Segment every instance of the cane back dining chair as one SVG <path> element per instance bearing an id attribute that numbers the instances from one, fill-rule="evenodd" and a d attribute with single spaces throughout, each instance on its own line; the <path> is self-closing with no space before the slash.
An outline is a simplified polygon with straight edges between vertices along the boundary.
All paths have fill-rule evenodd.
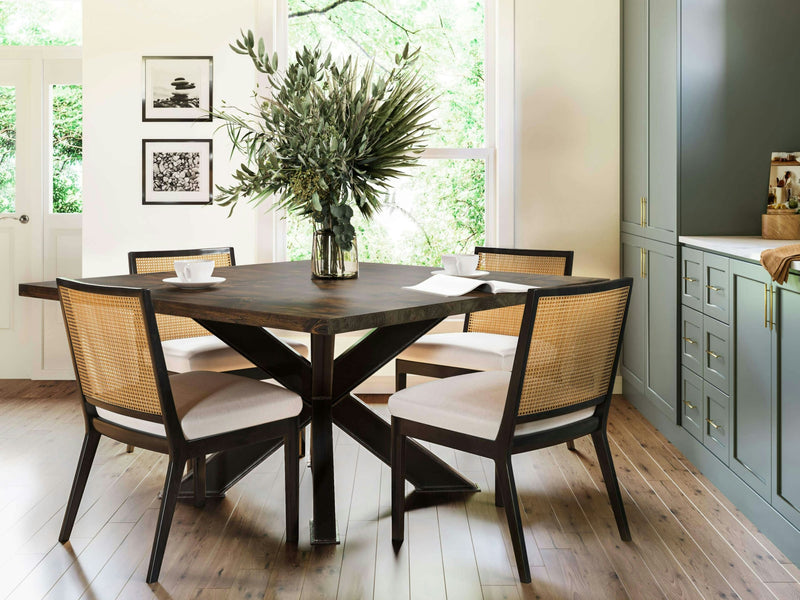
<path id="1" fill-rule="evenodd" d="M 632 278 L 588 285 L 529 290 L 512 370 L 471 373 L 422 384 L 395 393 L 388 399 L 391 416 L 392 540 L 401 544 L 404 537 L 404 494 L 406 437 L 413 437 L 494 459 L 497 485 L 495 493 L 501 496 L 508 523 L 520 579 L 527 584 L 531 579 L 511 459 L 512 455 L 558 444 L 591 434 L 621 539 L 629 542 L 630 534 L 608 443 L 606 429 L 613 385 L 629 302 Z M 531 340 L 547 344 L 555 354 L 537 351 Z"/>
<path id="2" fill-rule="evenodd" d="M 167 369 L 172 372 L 183 372 L 197 370 L 204 370 L 245 374 L 249 370 L 256 371 L 253 364 L 190 318 L 156 313 L 156 317 L 163 346 Z M 128 252 L 129 272 L 133 274 L 154 273 L 172 271 L 176 260 L 198 259 L 213 260 L 216 267 L 235 266 L 235 256 L 233 247 L 146 251 Z M 305 357 L 308 357 L 308 346 L 299 341 L 282 338 L 283 342 Z M 262 379 L 270 377 L 262 371 L 260 375 L 254 372 L 249 374 L 253 374 Z"/>
<path id="3" fill-rule="evenodd" d="M 462 332 L 430 334 L 424 336 L 400 354 L 396 360 L 396 391 L 406 388 L 408 374 L 439 378 L 481 371 L 498 370 L 511 371 L 523 312 L 523 305 L 519 305 L 466 314 Z M 564 251 L 476 247 L 475 252 L 479 257 L 478 269 L 482 270 L 551 275 L 572 275 L 574 251 Z"/>
<path id="4" fill-rule="evenodd" d="M 94 285 L 58 278 L 57 283 L 85 420 L 85 435 L 59 538 L 63 544 L 69 539 L 101 436 L 169 455 L 169 461 L 147 576 L 148 583 L 158 580 L 185 463 L 211 453 L 278 437 L 284 439 L 286 502 L 286 539 L 296 543 L 298 534 L 298 416 L 302 409 L 302 398 L 289 390 L 253 379 L 225 373 L 198 371 L 168 375 L 149 290 Z M 205 487 L 204 474 L 195 469 L 195 498 L 200 497 Z"/>

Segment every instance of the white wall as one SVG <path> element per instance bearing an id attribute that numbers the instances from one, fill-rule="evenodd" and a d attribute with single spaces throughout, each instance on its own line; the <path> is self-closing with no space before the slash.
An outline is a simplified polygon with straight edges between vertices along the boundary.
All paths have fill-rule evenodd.
<path id="1" fill-rule="evenodd" d="M 620 75 L 619 71 L 620 13 L 619 0 L 517 0 L 515 7 L 517 135 L 516 242 L 517 247 L 575 249 L 574 273 L 612 277 L 619 274 L 619 189 Z"/>
<path id="2" fill-rule="evenodd" d="M 141 122 L 142 55 L 212 55 L 214 59 L 214 103 L 217 107 L 222 98 L 238 106 L 247 106 L 255 78 L 249 58 L 236 55 L 227 47 L 241 29 L 254 28 L 256 0 L 238 0 L 221 4 L 215 0 L 83 0 L 84 169 L 83 276 L 127 272 L 127 251 L 135 250 L 234 245 L 238 263 L 255 262 L 255 218 L 251 207 L 240 206 L 231 219 L 226 219 L 227 210 L 216 206 L 143 206 L 141 202 L 141 142 L 142 138 L 214 139 L 214 183 L 226 183 L 236 163 L 229 160 L 229 147 L 224 130 L 214 133 L 217 123 L 145 123 Z"/>

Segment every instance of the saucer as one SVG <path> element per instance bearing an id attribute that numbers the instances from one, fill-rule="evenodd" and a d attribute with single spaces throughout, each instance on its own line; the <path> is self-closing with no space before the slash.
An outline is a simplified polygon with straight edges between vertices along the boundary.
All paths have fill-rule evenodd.
<path id="1" fill-rule="evenodd" d="M 440 274 L 461 277 L 474 278 L 489 274 L 488 271 L 477 270 L 473 272 L 468 274 L 454 275 L 447 273 L 443 269 L 435 270 L 430 273 L 434 275 Z"/>
<path id="2" fill-rule="evenodd" d="M 171 277 L 161 280 L 165 283 L 183 289 L 200 289 L 213 287 L 225 281 L 225 277 L 211 277 L 207 280 L 199 281 L 182 281 L 177 277 Z"/>

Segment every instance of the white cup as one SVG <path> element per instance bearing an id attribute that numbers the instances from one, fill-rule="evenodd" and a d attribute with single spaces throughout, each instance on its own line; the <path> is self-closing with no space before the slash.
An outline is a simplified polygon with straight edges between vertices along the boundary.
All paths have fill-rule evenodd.
<path id="1" fill-rule="evenodd" d="M 475 254 L 444 254 L 442 257 L 442 264 L 445 274 L 452 275 L 468 275 L 474 273 L 478 264 L 479 256 Z"/>
<path id="2" fill-rule="evenodd" d="M 200 282 L 209 280 L 213 272 L 215 264 L 213 260 L 178 260 L 174 262 L 174 267 L 179 281 L 184 282 Z"/>

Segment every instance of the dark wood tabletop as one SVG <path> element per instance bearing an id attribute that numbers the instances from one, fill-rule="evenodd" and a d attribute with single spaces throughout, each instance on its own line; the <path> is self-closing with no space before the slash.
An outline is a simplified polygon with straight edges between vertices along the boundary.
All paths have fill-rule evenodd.
<path id="1" fill-rule="evenodd" d="M 497 293 L 474 292 L 460 297 L 446 297 L 409 290 L 402 287 L 416 284 L 431 276 L 431 267 L 359 263 L 360 277 L 350 280 L 313 280 L 309 261 L 234 266 L 215 269 L 214 275 L 227 278 L 225 282 L 214 288 L 194 290 L 178 289 L 161 281 L 175 273 L 111 276 L 81 279 L 87 283 L 150 288 L 156 312 L 214 321 L 283 329 L 330 335 L 357 330 L 432 319 L 458 314 L 524 303 L 525 293 Z M 508 273 L 485 274 L 482 279 L 494 279 L 544 287 L 597 282 L 599 278 Z M 19 295 L 51 300 L 58 300 L 55 281 L 19 284 Z"/>

